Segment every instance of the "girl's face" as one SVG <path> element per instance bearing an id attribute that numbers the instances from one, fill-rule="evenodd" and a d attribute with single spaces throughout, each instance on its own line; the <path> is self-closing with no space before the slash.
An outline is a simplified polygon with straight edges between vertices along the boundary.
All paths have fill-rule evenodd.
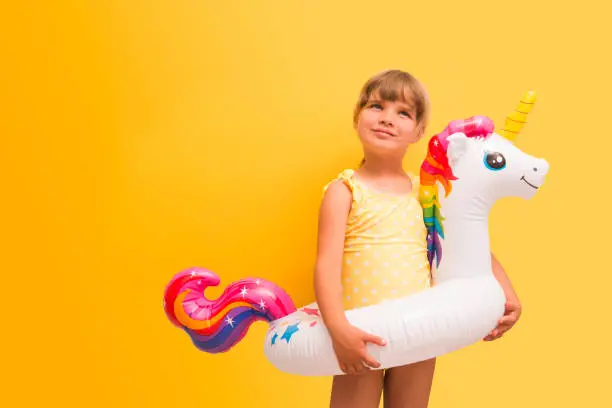
<path id="1" fill-rule="evenodd" d="M 360 111 L 356 125 L 356 129 L 360 139 L 366 150 L 379 154 L 392 154 L 403 153 L 409 145 L 418 141 L 421 136 L 417 128 L 417 124 L 414 110 L 407 104 L 401 101 L 385 101 L 380 99 L 375 93 Z"/>

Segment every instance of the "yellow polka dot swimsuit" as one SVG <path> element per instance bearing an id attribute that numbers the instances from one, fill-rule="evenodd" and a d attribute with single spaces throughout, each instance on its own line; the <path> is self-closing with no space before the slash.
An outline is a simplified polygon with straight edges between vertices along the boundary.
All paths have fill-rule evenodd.
<path id="1" fill-rule="evenodd" d="M 353 196 L 345 238 L 342 273 L 343 293 L 343 301 L 345 310 L 357 308 L 379 303 L 383 301 L 408 295 L 431 286 L 430 272 L 427 258 L 426 229 L 423 221 L 422 208 L 418 200 L 419 178 L 409 173 L 412 183 L 412 192 L 403 195 L 382 193 L 374 190 L 358 180 L 354 170 L 348 169 L 341 172 L 337 178 L 343 181 L 350 189 Z"/>

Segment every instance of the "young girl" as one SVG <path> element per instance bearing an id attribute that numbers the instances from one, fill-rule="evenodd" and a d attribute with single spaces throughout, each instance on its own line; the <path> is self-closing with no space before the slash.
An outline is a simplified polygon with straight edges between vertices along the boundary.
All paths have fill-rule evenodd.
<path id="1" fill-rule="evenodd" d="M 330 333 L 340 368 L 346 375 L 334 377 L 331 396 L 331 408 L 377 408 L 384 390 L 384 408 L 427 407 L 435 366 L 435 359 L 386 370 L 375 370 L 381 365 L 365 351 L 368 341 L 384 348 L 385 340 L 350 325 L 345 315 L 345 310 L 371 305 L 428 288 L 433 284 L 427 259 L 426 231 L 418 198 L 419 178 L 403 170 L 402 162 L 408 147 L 423 138 L 429 114 L 429 103 L 425 89 L 414 77 L 403 71 L 389 70 L 372 77 L 363 87 L 355 108 L 353 122 L 364 151 L 364 159 L 357 171 L 346 169 L 326 186 L 319 216 L 318 251 L 315 272 L 315 293 L 322 317 Z M 497 338 L 518 319 L 520 305 L 502 268 L 493 256 L 495 273 L 504 287 L 509 299 L 508 314 L 486 340 Z"/>

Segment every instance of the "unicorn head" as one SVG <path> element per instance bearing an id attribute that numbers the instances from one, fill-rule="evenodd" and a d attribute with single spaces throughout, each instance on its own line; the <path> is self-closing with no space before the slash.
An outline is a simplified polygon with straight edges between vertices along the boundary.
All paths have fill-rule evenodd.
<path id="1" fill-rule="evenodd" d="M 496 133 L 490 133 L 484 136 L 475 136 L 459 132 L 448 136 L 447 154 L 454 179 L 455 197 L 465 199 L 473 197 L 480 197 L 490 206 L 498 199 L 508 196 L 516 196 L 526 199 L 532 198 L 543 183 L 549 167 L 546 161 L 529 155 L 517 148 L 513 143 Z M 490 121 L 486 118 L 471 118 L 485 122 Z"/>
<path id="2" fill-rule="evenodd" d="M 430 265 L 436 258 L 439 265 L 442 255 L 441 241 L 445 238 L 445 218 L 468 218 L 476 223 L 486 221 L 490 209 L 494 202 L 503 197 L 516 196 L 528 199 L 532 197 L 543 183 L 550 165 L 544 160 L 527 154 L 514 145 L 514 140 L 520 131 L 535 100 L 534 93 L 528 93 L 521 101 L 516 110 L 508 117 L 504 128 L 499 134 L 494 132 L 494 124 L 488 117 L 476 116 L 463 120 L 452 121 L 444 131 L 430 138 L 427 156 L 421 167 L 421 177 L 420 200 L 424 210 L 424 218 L 428 231 L 428 247 Z M 439 189 L 440 185 L 444 190 L 444 194 L 440 194 Z M 467 224 L 462 224 L 465 230 Z"/>

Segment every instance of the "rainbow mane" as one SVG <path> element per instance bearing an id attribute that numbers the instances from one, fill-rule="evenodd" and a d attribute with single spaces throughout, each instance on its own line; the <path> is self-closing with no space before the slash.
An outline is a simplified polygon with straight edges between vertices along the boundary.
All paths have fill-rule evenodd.
<path id="1" fill-rule="evenodd" d="M 440 210 L 441 206 L 439 201 L 438 182 L 444 187 L 446 197 L 452 190 L 452 181 L 457 180 L 448 162 L 447 152 L 449 136 L 460 132 L 471 138 L 487 137 L 494 132 L 494 126 L 493 121 L 484 116 L 474 116 L 464 120 L 457 120 L 450 122 L 442 132 L 433 136 L 429 141 L 427 155 L 421 166 L 420 173 L 420 180 L 419 199 L 423 209 L 424 222 L 428 232 L 427 237 L 428 259 L 431 268 L 435 259 L 437 267 L 442 259 L 442 248 L 440 239 L 444 239 L 443 217 Z"/>
<path id="2" fill-rule="evenodd" d="M 202 268 L 190 268 L 175 275 L 166 288 L 164 299 L 164 307 L 167 317 L 175 326 L 183 328 L 188 334 L 197 348 L 210 353 L 226 352 L 243 338 L 252 324 L 257 321 L 271 322 L 296 311 L 293 301 L 283 290 L 273 283 L 262 279 L 242 279 L 228 285 L 216 301 L 205 298 L 204 291 L 208 286 L 217 286 L 221 280 L 212 272 Z"/>

